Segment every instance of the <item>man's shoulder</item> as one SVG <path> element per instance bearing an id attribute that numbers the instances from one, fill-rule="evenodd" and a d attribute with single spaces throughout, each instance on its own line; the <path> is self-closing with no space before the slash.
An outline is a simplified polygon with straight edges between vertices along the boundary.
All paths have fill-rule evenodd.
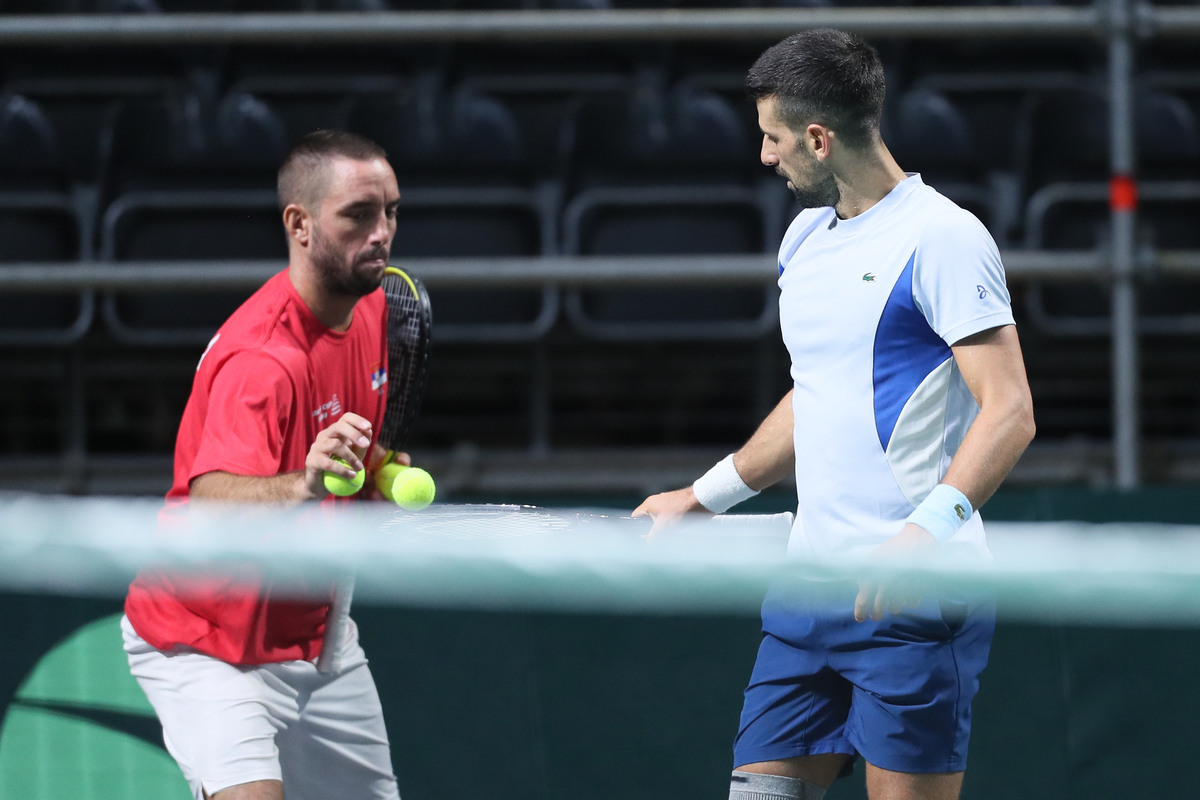
<path id="1" fill-rule="evenodd" d="M 984 236 L 991 238 L 985 226 L 977 216 L 927 184 L 922 184 L 909 195 L 912 202 L 905 204 L 905 209 L 914 219 L 919 218 L 923 223 L 920 229 L 925 236 L 948 234 Z"/>
<path id="2" fill-rule="evenodd" d="M 234 358 L 239 364 L 267 366 L 274 363 L 287 367 L 303 364 L 307 358 L 302 326 L 295 312 L 292 295 L 282 283 L 286 278 L 286 273 L 280 273 L 270 279 L 233 312 L 218 331 L 204 359 L 219 367 Z"/>
<path id="3" fill-rule="evenodd" d="M 780 251 L 780 261 L 785 264 L 806 239 L 816 231 L 828 228 L 834 216 L 834 211 L 830 206 L 820 208 L 808 208 L 801 210 L 789 225 L 781 242 Z"/>
<path id="4" fill-rule="evenodd" d="M 828 225 L 834 214 L 834 209 L 830 207 L 822 207 L 818 208 L 805 208 L 799 212 L 789 225 L 785 233 L 784 240 L 805 236 L 815 230 Z"/>
<path id="5" fill-rule="evenodd" d="M 289 288 L 286 271 L 272 277 L 236 309 L 221 327 L 221 332 L 231 340 L 237 340 L 251 347 L 260 347 L 294 343 L 300 333 L 300 320 L 293 293 Z"/>

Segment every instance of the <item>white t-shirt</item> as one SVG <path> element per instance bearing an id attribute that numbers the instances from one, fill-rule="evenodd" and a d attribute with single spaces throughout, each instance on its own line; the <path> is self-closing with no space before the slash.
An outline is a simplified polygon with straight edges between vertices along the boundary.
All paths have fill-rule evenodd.
<path id="1" fill-rule="evenodd" d="M 906 518 L 940 480 L 979 409 L 952 360 L 951 345 L 970 335 L 1014 322 L 1002 264 L 994 241 L 980 221 L 911 174 L 875 206 L 850 220 L 839 220 L 830 207 L 804 210 L 791 224 L 780 247 L 780 314 L 783 339 L 791 355 L 798 509 L 789 544 L 790 555 L 860 557 L 900 531 Z M 950 541 L 987 552 L 981 519 L 977 513 Z"/>

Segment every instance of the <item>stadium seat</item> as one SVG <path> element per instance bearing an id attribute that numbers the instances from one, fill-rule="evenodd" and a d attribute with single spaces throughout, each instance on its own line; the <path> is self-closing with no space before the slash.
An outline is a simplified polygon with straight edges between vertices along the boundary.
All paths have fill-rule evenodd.
<path id="1" fill-rule="evenodd" d="M 1026 243 L 1031 248 L 1082 250 L 1111 248 L 1111 215 L 1107 184 L 1059 184 L 1045 187 L 1030 201 Z M 1200 232 L 1195 221 L 1200 219 L 1200 180 L 1150 181 L 1139 185 L 1136 249 L 1142 258 L 1163 250 L 1200 250 Z M 1074 282 L 1069 285 L 1048 282 L 1028 284 L 1028 304 L 1039 323 L 1052 330 L 1106 332 L 1110 307 L 1107 289 L 1104 285 Z M 1152 274 L 1142 286 L 1140 305 L 1142 331 L 1149 333 L 1180 333 L 1200 325 L 1200 291 L 1194 281 L 1166 279 Z"/>
<path id="2" fill-rule="evenodd" d="M 1048 149 L 1047 155 L 1031 159 L 1032 182 L 1036 187 L 1026 205 L 1025 244 L 1032 248 L 1085 250 L 1110 246 L 1111 213 L 1108 205 L 1109 143 L 1108 97 L 1092 92 L 1060 92 L 1043 98 L 1033 117 L 1034 129 L 1046 132 L 1034 149 Z M 1150 89 L 1136 94 L 1134 121 L 1139 203 L 1136 235 L 1139 249 L 1200 249 L 1200 231 L 1194 222 L 1200 218 L 1200 178 L 1193 166 L 1200 158 L 1200 125 L 1190 107 L 1174 94 Z M 1069 287 L 1032 284 L 1030 291 L 1031 309 L 1042 313 L 1043 324 L 1102 331 L 1109 311 L 1105 288 L 1098 286 Z M 1194 282 L 1149 284 L 1142 297 L 1143 327 L 1148 331 L 1176 329 L 1185 310 L 1200 308 L 1200 298 Z"/>
<path id="3" fill-rule="evenodd" d="M 146 99 L 128 100 L 116 113 L 107 136 L 111 149 L 102 190 L 107 201 L 101 228 L 101 256 L 104 260 L 155 262 L 216 259 L 276 259 L 281 268 L 286 264 L 286 249 L 274 188 L 275 174 L 288 145 L 282 124 L 266 105 L 252 96 L 235 92 L 220 96 L 193 89 Z M 104 319 L 115 337 L 130 344 L 162 346 L 205 342 L 224 318 L 249 294 L 245 290 L 210 290 L 198 292 L 141 292 L 109 293 L 104 300 Z"/>
<path id="4" fill-rule="evenodd" d="M 382 145 L 398 175 L 402 199 L 392 256 L 400 264 L 407 258 L 535 256 L 554 253 L 554 216 L 558 202 L 553 188 L 534 180 L 526 157 L 523 133 L 511 111 L 496 98 L 469 88 L 443 89 L 439 75 L 427 73 L 404 91 L 354 98 L 347 113 L 347 126 Z M 557 291 L 549 289 L 486 291 L 447 289 L 436 292 L 439 341 L 533 341 L 543 336 L 557 316 Z"/>
<path id="5" fill-rule="evenodd" d="M 160 10 L 168 12 L 205 12 L 216 13 L 239 12 L 247 13 L 270 12 L 341 11 L 384 11 L 390 8 L 385 0 L 137 0 L 137 1 L 157 4 Z"/>
<path id="6" fill-rule="evenodd" d="M 831 0 L 611 0 L 613 8 L 709 8 L 714 9 L 737 8 L 799 8 L 828 7 L 836 4 Z M 868 0 L 841 0 L 835 5 L 854 5 L 865 4 Z M 886 0 L 869 0 L 874 5 L 887 5 Z"/>
<path id="7" fill-rule="evenodd" d="M 524 154 L 522 134 L 511 112 L 495 98 L 470 89 L 447 89 L 441 73 L 430 71 L 419 75 L 397 91 L 352 97 L 347 113 L 347 124 L 351 129 L 377 142 L 388 151 L 390 160 L 403 170 L 407 181 L 430 185 L 452 185 L 456 183 L 514 184 L 521 181 Z"/>
<path id="8" fill-rule="evenodd" d="M 468 85 L 446 86 L 440 73 L 426 71 L 398 91 L 359 95 L 351 100 L 347 113 L 347 127 L 383 145 L 397 174 L 402 196 L 392 257 L 400 265 L 413 258 L 535 257 L 557 253 L 555 226 L 559 201 L 556 185 L 538 173 L 539 153 L 529 153 L 524 129 L 508 105 L 491 94 Z M 454 415 L 463 397 L 452 373 L 433 382 L 422 427 L 431 437 L 447 436 L 453 443 L 473 436 L 473 425 L 484 424 L 495 435 L 543 441 L 546 436 L 544 339 L 559 317 L 559 290 L 548 286 L 518 289 L 433 287 L 435 364 L 454 364 L 456 359 L 481 359 L 480 345 L 498 345 L 481 358 L 484 364 L 471 370 L 471 396 L 489 409 L 489 417 Z M 454 345 L 469 342 L 469 351 Z"/>
<path id="9" fill-rule="evenodd" d="M 35 13 L 50 14 L 79 13 L 152 13 L 159 10 L 155 0 L 0 0 L 0 13 L 27 14 Z"/>
<path id="10" fill-rule="evenodd" d="M 778 203 L 778 178 L 768 183 L 755 177 L 752 141 L 748 140 L 742 119 L 723 98 L 685 83 L 666 88 L 658 74 L 645 72 L 629 92 L 585 98 L 573 122 L 573 160 L 563 224 L 563 252 L 574 255 L 639 255 L 748 254 L 771 252 L 778 246 L 777 231 L 784 206 Z M 741 288 L 667 290 L 663 289 L 574 290 L 566 295 L 566 309 L 574 326 L 590 337 L 615 339 L 733 338 L 761 336 L 774 323 L 776 310 L 772 292 Z"/>
<path id="11" fill-rule="evenodd" d="M 986 224 L 1000 244 L 1006 243 L 1009 227 L 1017 216 L 1015 192 L 1005 191 L 1009 183 L 1004 180 L 1005 172 L 980 146 L 975 129 L 964 111 L 945 93 L 933 89 L 917 87 L 905 92 L 887 106 L 882 124 L 883 139 L 902 167 L 910 171 L 920 172 L 927 183 L 974 214 Z"/>
<path id="12" fill-rule="evenodd" d="M 1109 153 L 1111 129 L 1108 97 L 1103 89 L 1063 90 L 1043 93 L 1030 105 L 1027 119 L 1020 121 L 1031 133 L 1023 159 L 1027 183 L 1034 189 L 1056 182 L 1090 180 L 1107 180 L 1109 172 Z M 1143 180 L 1169 179 L 1179 177 L 1179 168 L 1200 158 L 1200 131 L 1195 112 L 1177 95 L 1167 91 L 1134 87 L 1134 144 L 1137 149 L 1137 172 Z"/>
<path id="13" fill-rule="evenodd" d="M 105 201 L 132 190 L 151 189 L 260 188 L 273 186 L 275 172 L 289 145 L 287 132 L 273 109 L 261 100 L 243 91 L 222 92 L 216 74 L 198 70 L 185 80 L 157 93 L 120 98 L 101 136 L 103 146 L 100 185 Z"/>
<path id="14" fill-rule="evenodd" d="M 0 98 L 0 270 L 4 263 L 67 262 L 89 257 L 88 212 L 84 197 L 74 192 L 68 177 L 56 129 L 37 104 L 17 94 Z M 79 341 L 90 327 L 93 316 L 94 300 L 92 293 L 5 293 L 0 300 L 0 342 L 9 345 L 61 345 Z"/>

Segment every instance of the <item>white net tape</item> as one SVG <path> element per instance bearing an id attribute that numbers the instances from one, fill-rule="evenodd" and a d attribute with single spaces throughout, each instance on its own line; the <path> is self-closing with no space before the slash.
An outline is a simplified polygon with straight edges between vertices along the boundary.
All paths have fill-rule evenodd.
<path id="1" fill-rule="evenodd" d="M 317 505 L 286 511 L 251 506 L 198 508 L 164 525 L 161 500 L 51 498 L 19 495 L 0 498 L 0 590 L 84 594 L 121 593 L 137 570 L 156 564 L 178 568 L 250 561 L 266 566 L 277 583 L 354 575 L 356 599 L 415 605 L 668 613 L 748 612 L 756 609 L 772 579 L 788 575 L 847 579 L 911 569 L 924 577 L 956 580 L 996 591 L 1002 613 L 1018 617 L 1106 623 L 1200 624 L 1200 526 L 1070 523 L 988 524 L 993 561 L 943 555 L 935 561 L 901 565 L 856 561 L 800 561 L 783 557 L 791 515 L 730 515 L 692 520 L 647 540 L 648 523 L 590 510 L 537 509 L 514 506 L 438 506 L 407 514 L 385 504 L 366 504 L 336 513 Z"/>

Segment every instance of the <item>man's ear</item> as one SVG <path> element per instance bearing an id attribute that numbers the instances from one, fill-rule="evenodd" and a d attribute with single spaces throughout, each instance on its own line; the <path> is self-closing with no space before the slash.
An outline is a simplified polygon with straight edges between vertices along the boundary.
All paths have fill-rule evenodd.
<path id="1" fill-rule="evenodd" d="M 308 246 L 311 240 L 312 228 L 312 221 L 308 212 L 303 206 L 294 203 L 286 206 L 283 211 L 283 223 L 289 239 L 304 247 Z"/>
<path id="2" fill-rule="evenodd" d="M 804 131 L 804 144 L 815 158 L 819 160 L 826 160 L 831 154 L 833 149 L 835 134 L 830 128 L 816 123 L 810 123 Z"/>

